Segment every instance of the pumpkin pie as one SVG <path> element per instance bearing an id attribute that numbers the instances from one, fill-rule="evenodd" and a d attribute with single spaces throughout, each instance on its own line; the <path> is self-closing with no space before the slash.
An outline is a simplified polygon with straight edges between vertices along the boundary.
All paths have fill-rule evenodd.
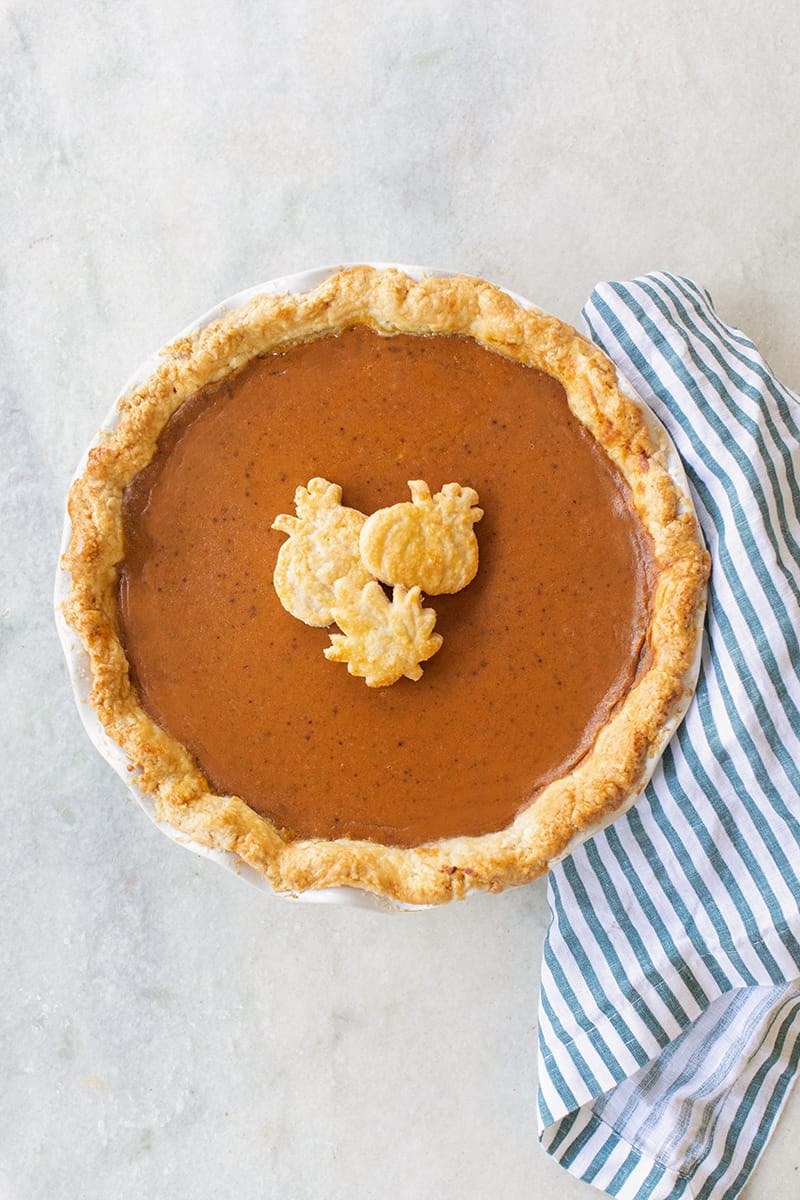
<path id="1" fill-rule="evenodd" d="M 612 363 L 572 328 L 474 277 L 412 279 L 396 269 L 343 268 L 305 295 L 262 295 L 164 350 L 157 371 L 121 400 L 118 426 L 95 447 L 69 498 L 72 537 L 65 560 L 73 582 L 64 611 L 92 661 L 92 705 L 108 735 L 124 750 L 137 786 L 154 798 L 160 817 L 198 843 L 234 852 L 283 892 L 347 885 L 410 903 L 437 903 L 530 880 L 634 796 L 682 710 L 700 637 L 708 561 L 691 507 L 655 426 L 621 386 Z M 446 576 L 460 579 L 455 594 L 429 594 L 404 575 L 393 589 L 408 608 L 425 615 L 425 670 L 394 671 L 391 686 L 369 686 L 340 662 L 358 596 L 381 612 L 395 601 L 379 575 L 387 512 L 409 510 L 409 484 L 416 503 L 431 506 L 431 495 L 471 497 L 470 562 L 448 562 Z M 345 566 L 329 569 L 328 606 L 292 615 L 279 594 L 288 574 L 277 568 L 295 497 L 315 495 L 348 513 L 339 523 L 356 531 Z M 368 527 L 366 561 L 358 562 L 358 531 Z M 312 554 L 318 575 L 335 559 Z"/>

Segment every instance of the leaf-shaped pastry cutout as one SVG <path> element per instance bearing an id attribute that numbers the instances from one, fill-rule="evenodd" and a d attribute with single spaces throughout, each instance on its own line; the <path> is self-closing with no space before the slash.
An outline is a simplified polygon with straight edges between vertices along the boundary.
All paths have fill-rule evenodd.
<path id="1" fill-rule="evenodd" d="M 366 517 L 358 511 L 341 505 L 342 487 L 318 477 L 310 480 L 307 487 L 298 487 L 295 493 L 296 517 L 286 514 L 277 516 L 271 527 L 291 535 L 279 550 L 274 573 L 274 586 L 283 607 L 293 616 L 311 626 L 327 626 L 333 622 L 334 586 L 339 579 L 346 579 L 358 588 L 373 578 L 360 557 L 359 534 Z"/>
<path id="2" fill-rule="evenodd" d="M 478 569 L 478 545 L 473 526 L 484 514 L 477 506 L 478 494 L 474 489 L 450 482 L 433 496 L 424 480 L 408 481 L 413 500 L 378 510 L 366 519 L 360 534 L 361 558 L 371 574 L 389 585 L 402 584 L 408 588 L 417 586 L 430 595 L 458 592 L 473 579 Z"/>
<path id="3" fill-rule="evenodd" d="M 346 663 L 351 674 L 364 678 L 369 687 L 388 686 L 403 676 L 416 681 L 422 676 L 421 664 L 437 652 L 442 643 L 441 635 L 432 632 L 436 619 L 435 610 L 422 608 L 420 588 L 416 587 L 408 590 L 401 585 L 394 587 L 391 601 L 379 583 L 373 580 L 360 588 L 354 587 L 349 580 L 340 580 L 335 587 L 336 602 L 333 608 L 333 616 L 343 633 L 330 635 L 332 645 L 323 652 L 329 660 Z"/>

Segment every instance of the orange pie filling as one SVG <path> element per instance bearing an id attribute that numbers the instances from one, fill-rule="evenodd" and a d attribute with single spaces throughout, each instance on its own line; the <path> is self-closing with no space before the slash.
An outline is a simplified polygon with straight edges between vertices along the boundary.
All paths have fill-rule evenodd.
<path id="1" fill-rule="evenodd" d="M 152 462 L 130 482 L 123 499 L 124 557 L 119 569 L 119 632 L 143 707 L 164 730 L 190 750 L 216 793 L 237 796 L 291 837 L 363 839 L 403 847 L 504 829 L 545 785 L 567 773 L 589 750 L 598 732 L 631 689 L 646 659 L 653 573 L 653 546 L 633 508 L 628 487 L 598 444 L 573 415 L 559 381 L 461 337 L 382 336 L 360 327 L 257 359 L 185 401 L 165 426 Z M 455 480 L 477 492 L 484 515 L 476 529 L 480 552 L 478 574 L 462 592 L 432 597 L 442 644 L 417 683 L 403 677 L 391 687 L 371 688 L 323 655 L 331 630 L 302 625 L 281 606 L 272 579 L 283 536 L 270 528 L 277 514 L 289 512 L 296 488 L 315 477 L 337 481 L 344 504 L 367 514 L 408 498 L 408 480 L 425 480 L 434 491 Z"/>

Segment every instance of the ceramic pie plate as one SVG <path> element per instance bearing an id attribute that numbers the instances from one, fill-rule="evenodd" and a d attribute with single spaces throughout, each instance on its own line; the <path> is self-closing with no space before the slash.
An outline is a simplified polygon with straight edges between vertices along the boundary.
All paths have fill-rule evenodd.
<path id="1" fill-rule="evenodd" d="M 196 842 L 157 817 L 153 799 L 141 791 L 131 779 L 132 765 L 123 750 L 107 735 L 89 700 L 91 681 L 89 657 L 63 615 L 63 606 L 71 589 L 71 575 L 63 563 L 73 534 L 68 511 L 65 518 L 56 576 L 54 602 L 56 624 L 66 661 L 78 711 L 85 729 L 94 746 L 122 780 L 152 821 L 173 841 L 217 863 L 259 889 L 281 897 L 306 903 L 343 905 L 377 911 L 408 911 L 432 906 L 402 903 L 349 887 L 335 887 L 294 894 L 274 891 L 267 880 L 233 853 L 212 849 Z M 598 823 L 580 832 L 548 866 L 567 857 L 576 847 L 616 820 L 634 804 L 648 783 L 667 744 L 684 717 L 693 696 L 702 656 L 702 639 L 698 630 L 694 660 L 685 677 L 683 696 L 662 731 L 661 738 L 649 754 L 637 789 L 622 806 Z M 163 344 L 169 344 L 198 331 L 261 294 L 301 294 L 314 289 L 347 263 L 331 267 L 318 268 L 274 279 L 247 289 L 225 299 Z M 671 476 L 680 491 L 683 511 L 694 511 L 683 466 L 676 449 L 661 422 L 636 394 L 628 382 L 617 373 L 619 390 L 637 404 Z M 90 450 L 119 424 L 119 401 L 150 377 L 159 367 L 160 350 L 142 363 L 122 389 L 100 430 L 78 465 L 73 481 L 84 472 Z M 454 273 L 429 268 L 386 262 L 366 264 L 379 269 L 395 268 L 417 280 L 423 276 L 451 277 Z M 536 305 L 507 288 L 501 288 L 519 305 L 527 310 L 540 311 Z M 696 617 L 698 628 L 704 622 L 705 592 Z"/>

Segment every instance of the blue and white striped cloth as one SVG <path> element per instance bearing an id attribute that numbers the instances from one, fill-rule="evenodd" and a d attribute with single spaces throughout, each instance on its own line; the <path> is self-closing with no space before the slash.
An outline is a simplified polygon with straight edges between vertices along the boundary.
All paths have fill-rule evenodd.
<path id="1" fill-rule="evenodd" d="M 644 794 L 630 812 L 552 871 L 548 886 L 552 918 L 545 945 L 540 1002 L 540 1135 L 544 1148 L 574 1175 L 623 1200 L 731 1200 L 742 1190 L 774 1126 L 798 1069 L 800 1052 L 800 400 L 777 381 L 751 341 L 719 320 L 709 295 L 688 279 L 659 272 L 628 283 L 605 283 L 595 289 L 583 313 L 587 329 L 664 423 L 682 455 L 713 564 L 704 654 L 696 699 Z"/>

